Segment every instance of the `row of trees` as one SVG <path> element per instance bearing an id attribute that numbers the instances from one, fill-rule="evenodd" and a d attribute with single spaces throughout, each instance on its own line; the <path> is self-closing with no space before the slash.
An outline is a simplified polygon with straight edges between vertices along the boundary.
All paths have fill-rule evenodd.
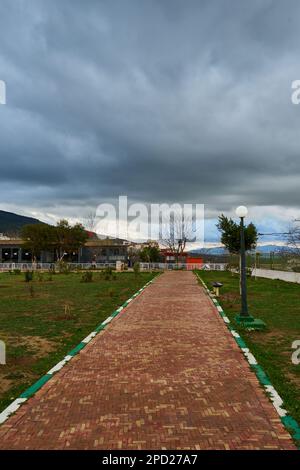
<path id="1" fill-rule="evenodd" d="M 21 233 L 22 238 L 24 241 L 24 248 L 31 252 L 33 260 L 37 258 L 41 251 L 49 251 L 55 254 L 58 261 L 62 260 L 66 253 L 77 253 L 80 248 L 84 245 L 88 238 L 88 235 L 83 225 L 78 223 L 71 227 L 68 221 L 63 219 L 58 222 L 56 226 L 47 225 L 43 223 L 23 226 Z M 160 244 L 166 247 L 174 256 L 177 261 L 184 251 L 191 232 L 191 224 L 175 217 L 173 221 L 165 232 L 165 237 L 160 240 Z M 227 217 L 222 214 L 218 220 L 217 227 L 221 234 L 221 243 L 226 247 L 230 254 L 239 254 L 240 250 L 240 225 L 232 219 Z M 153 244 L 142 248 L 139 252 L 133 248 L 129 249 L 129 257 L 133 259 L 145 262 L 160 262 L 162 259 L 159 244 Z M 285 234 L 287 245 L 293 253 L 300 254 L 300 229 L 299 225 L 295 225 Z M 254 224 L 251 221 L 245 228 L 245 245 L 246 251 L 251 251 L 256 248 L 258 239 L 258 233 Z"/>
<path id="2" fill-rule="evenodd" d="M 24 226 L 21 231 L 21 236 L 24 241 L 24 248 L 31 252 L 33 260 L 35 260 L 41 251 L 50 251 L 55 253 L 57 261 L 61 261 L 66 253 L 78 252 L 78 251 L 85 243 L 88 237 L 88 234 L 82 225 L 78 223 L 73 226 L 70 225 L 68 221 L 63 219 L 54 226 L 48 225 L 43 223 Z"/>
<path id="3" fill-rule="evenodd" d="M 54 226 L 41 223 L 32 225 L 27 225 L 22 228 L 21 235 L 24 242 L 24 248 L 31 252 L 33 259 L 37 258 L 41 251 L 48 251 L 55 252 L 57 260 L 62 260 L 65 254 L 76 252 L 84 245 L 88 237 L 88 235 L 82 224 L 78 223 L 73 226 L 70 225 L 68 221 L 63 219 Z M 217 227 L 221 234 L 221 241 L 231 254 L 238 254 L 240 251 L 240 225 L 222 214 L 219 218 Z M 182 222 L 173 224 L 170 230 L 170 236 L 160 241 L 172 253 L 177 261 L 185 249 L 187 237 L 189 230 Z M 144 247 L 139 251 L 131 255 L 144 262 L 158 262 L 162 260 L 158 243 Z M 249 223 L 245 228 L 245 246 L 247 251 L 254 250 L 257 244 L 258 236 L 256 227 L 253 223 Z"/>
<path id="4" fill-rule="evenodd" d="M 67 220 L 60 220 L 55 227 L 43 223 L 24 226 L 21 231 L 21 236 L 24 242 L 24 248 L 29 251 L 32 255 L 34 261 L 42 251 L 54 252 L 58 261 L 61 261 L 66 253 L 77 253 L 79 249 L 87 242 L 88 235 L 83 225 L 78 223 L 72 227 Z M 158 243 L 153 245 L 146 246 L 140 250 L 130 249 L 128 254 L 133 261 L 154 262 L 162 261 Z"/>

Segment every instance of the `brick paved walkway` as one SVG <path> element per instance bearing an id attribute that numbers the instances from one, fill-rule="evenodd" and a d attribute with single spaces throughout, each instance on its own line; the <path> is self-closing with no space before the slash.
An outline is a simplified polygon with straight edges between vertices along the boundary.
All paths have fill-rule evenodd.
<path id="1" fill-rule="evenodd" d="M 284 429 L 276 412 L 264 393 L 235 342 L 209 299 L 191 272 L 169 272 L 161 276 L 126 308 L 123 312 L 78 355 L 10 418 L 0 429 L 0 449 L 11 449 L 165 449 L 294 449 L 290 435 Z"/>

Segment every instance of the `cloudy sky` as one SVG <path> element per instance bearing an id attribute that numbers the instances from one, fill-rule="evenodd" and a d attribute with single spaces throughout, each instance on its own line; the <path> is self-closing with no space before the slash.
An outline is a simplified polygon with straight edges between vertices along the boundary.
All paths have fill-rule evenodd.
<path id="1" fill-rule="evenodd" d="M 0 33 L 0 79 L 6 81 L 7 105 L 0 105 L 0 208 L 38 217 L 48 222 L 64 215 L 72 220 L 85 217 L 102 202 L 114 201 L 121 194 L 136 202 L 190 202 L 206 204 L 206 240 L 215 240 L 215 216 L 223 211 L 231 215 L 238 204 L 250 206 L 250 215 L 262 231 L 283 231 L 294 217 L 300 217 L 300 106 L 291 103 L 291 82 L 300 78 L 300 2 L 296 0 L 252 0 L 248 3 L 236 0 L 91 0 L 1 0 Z"/>

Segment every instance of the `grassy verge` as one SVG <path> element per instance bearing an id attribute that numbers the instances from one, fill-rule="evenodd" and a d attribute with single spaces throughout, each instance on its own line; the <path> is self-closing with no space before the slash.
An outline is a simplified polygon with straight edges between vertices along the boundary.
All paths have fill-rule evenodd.
<path id="1" fill-rule="evenodd" d="M 300 340 L 300 285 L 277 280 L 264 279 L 260 278 L 256 280 L 252 278 L 248 279 L 248 295 L 249 311 L 252 315 L 265 321 L 268 329 L 264 331 L 247 331 L 236 324 L 234 320 L 240 309 L 239 286 L 238 276 L 227 272 L 201 271 L 199 274 L 210 289 L 212 281 L 219 281 L 223 283 L 219 300 L 225 312 L 252 352 L 269 377 L 272 383 L 284 401 L 284 406 L 293 417 L 300 423 L 300 365 L 293 365 L 291 358 L 293 352 L 292 345 L 293 341 Z"/>
<path id="2" fill-rule="evenodd" d="M 54 365 L 63 358 L 66 353 L 75 346 L 114 310 L 154 276 L 152 273 L 119 273 L 106 280 L 101 273 L 93 273 L 93 282 L 82 282 L 82 273 L 58 274 L 50 276 L 47 272 L 38 276 L 31 282 L 25 282 L 23 274 L 1 273 L 0 278 L 0 339 L 6 342 L 6 365 L 0 365 L 0 412 L 23 391 Z"/>

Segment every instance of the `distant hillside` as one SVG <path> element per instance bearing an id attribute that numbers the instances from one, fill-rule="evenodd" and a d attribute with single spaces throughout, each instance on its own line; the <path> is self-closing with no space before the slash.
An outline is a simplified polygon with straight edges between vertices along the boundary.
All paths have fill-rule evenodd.
<path id="1" fill-rule="evenodd" d="M 22 227 L 25 225 L 32 224 L 43 223 L 43 222 L 35 218 L 23 216 L 13 213 L 5 211 L 0 210 L 0 234 L 6 235 L 12 237 L 18 236 Z M 121 243 L 127 242 L 127 240 L 119 239 L 97 234 L 97 233 L 91 231 L 87 231 L 88 237 L 90 240 L 95 239 L 104 239 L 113 240 L 117 243 Z"/>
<path id="2" fill-rule="evenodd" d="M 28 224 L 32 224 L 41 223 L 38 219 L 23 216 L 19 215 L 13 213 L 0 210 L 0 233 L 3 233 L 5 235 L 14 235 L 18 234 L 23 226 Z"/>
<path id="3" fill-rule="evenodd" d="M 219 255 L 223 255 L 228 253 L 228 252 L 224 247 L 220 246 L 218 247 L 206 248 L 190 250 L 189 253 L 196 254 L 202 254 Z"/>
<path id="4" fill-rule="evenodd" d="M 228 252 L 224 247 L 221 246 L 217 247 L 207 248 L 191 250 L 190 253 L 198 254 L 219 255 L 223 255 L 228 254 Z M 277 246 L 279 245 L 275 245 L 269 244 L 271 245 L 257 246 L 257 247 L 256 251 L 261 253 L 264 254 L 268 254 L 271 252 L 280 252 L 283 247 Z"/>

